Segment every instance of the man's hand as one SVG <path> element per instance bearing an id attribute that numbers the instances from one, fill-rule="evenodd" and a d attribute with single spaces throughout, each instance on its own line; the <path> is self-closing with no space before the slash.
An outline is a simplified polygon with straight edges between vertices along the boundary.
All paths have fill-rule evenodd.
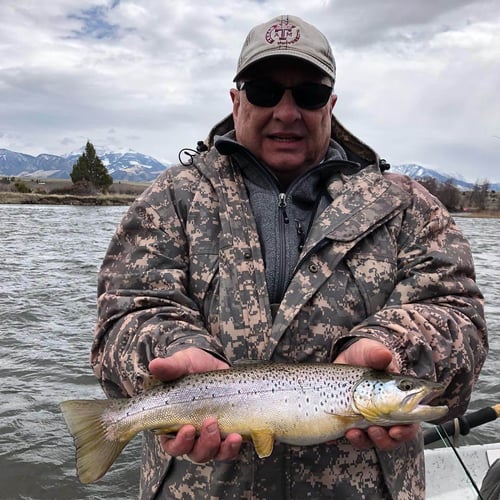
<path id="1" fill-rule="evenodd" d="M 383 450 L 391 450 L 397 448 L 406 441 L 414 438 L 418 432 L 419 424 L 411 424 L 409 425 L 396 425 L 388 428 L 379 426 L 371 426 L 365 431 L 358 429 L 351 429 L 347 431 L 345 435 L 352 445 L 358 448 L 369 448 L 374 446 Z M 378 370 L 384 370 L 392 372 L 399 372 L 391 353 L 385 346 L 374 340 L 361 338 L 338 355 L 334 362 L 342 364 L 348 364 L 356 366 L 366 366 Z"/>
<path id="2" fill-rule="evenodd" d="M 239 452 L 242 441 L 241 434 L 230 434 L 222 441 L 216 419 L 207 419 L 202 425 L 200 436 L 196 439 L 196 429 L 191 425 L 185 425 L 178 432 L 175 438 L 161 437 L 161 444 L 166 453 L 173 456 L 187 455 L 193 462 L 202 463 L 211 460 L 230 460 L 236 458 Z M 225 369 L 230 366 L 205 351 L 195 348 L 189 348 L 184 351 L 180 351 L 167 358 L 156 358 L 150 362 L 149 369 L 156 378 L 165 381 L 171 381 L 185 375 L 213 370 Z"/>

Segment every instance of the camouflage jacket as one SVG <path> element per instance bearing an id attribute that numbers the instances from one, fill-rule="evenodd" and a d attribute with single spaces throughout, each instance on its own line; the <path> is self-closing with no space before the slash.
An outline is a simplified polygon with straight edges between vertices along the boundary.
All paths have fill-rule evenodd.
<path id="1" fill-rule="evenodd" d="M 227 132 L 232 126 L 230 118 L 217 126 L 207 141 L 209 150 L 195 157 L 191 165 L 171 167 L 136 200 L 122 220 L 105 257 L 99 277 L 98 323 L 92 353 L 92 365 L 108 396 L 127 396 L 141 391 L 149 360 L 195 345 L 231 362 L 240 359 L 327 362 L 335 359 L 341 340 L 357 336 L 377 339 L 391 349 L 401 372 L 446 382 L 449 387 L 437 403 L 449 405 L 452 417 L 464 412 L 488 349 L 481 294 L 475 284 L 473 264 L 469 246 L 445 209 L 417 183 L 402 175 L 382 173 L 377 155 L 333 119 L 332 136 L 346 149 L 349 158 L 366 165 L 357 171 L 335 176 L 326 184 L 332 201 L 313 221 L 292 278 L 273 321 L 266 287 L 265 270 L 258 234 L 242 175 L 228 156 L 220 154 L 213 145 L 213 135 Z M 200 465 L 166 456 L 151 433 L 144 436 L 140 499 L 164 498 L 227 499 L 379 498 L 424 499 L 424 469 L 421 437 L 391 452 L 355 449 L 345 440 L 308 447 L 277 445 L 271 457 L 259 460 L 250 445 L 244 445 L 238 461 Z"/>

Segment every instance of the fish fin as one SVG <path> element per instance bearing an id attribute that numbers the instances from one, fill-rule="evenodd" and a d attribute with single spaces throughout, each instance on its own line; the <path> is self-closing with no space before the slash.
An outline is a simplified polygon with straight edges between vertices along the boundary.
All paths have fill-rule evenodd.
<path id="1" fill-rule="evenodd" d="M 150 430 L 157 435 L 165 435 L 171 437 L 175 437 L 180 427 L 178 426 L 179 425 L 175 426 L 160 427 L 156 428 Z"/>
<path id="2" fill-rule="evenodd" d="M 265 429 L 259 429 L 250 431 L 250 436 L 255 448 L 257 454 L 260 458 L 264 458 L 270 456 L 273 450 L 274 442 L 274 434 L 271 430 Z"/>
<path id="3" fill-rule="evenodd" d="M 343 414 L 339 414 L 329 411 L 324 410 L 326 411 L 324 412 L 330 415 L 331 415 L 345 424 L 348 425 L 352 423 L 360 420 L 361 416 L 361 415 L 354 413 Z"/>
<path id="4" fill-rule="evenodd" d="M 359 418 L 360 416 L 360 414 L 355 412 L 351 412 L 345 411 L 342 413 L 337 413 L 333 411 L 325 410 L 324 411 L 324 412 L 331 415 L 336 417 L 349 418 Z"/>
<path id="5" fill-rule="evenodd" d="M 117 437 L 113 439 L 107 432 L 107 427 L 102 418 L 103 411 L 107 410 L 112 402 L 108 400 L 73 400 L 62 402 L 60 406 L 68 428 L 73 437 L 76 449 L 76 464 L 78 477 L 82 483 L 91 483 L 102 477 L 108 470 L 131 438 L 121 440 Z"/>

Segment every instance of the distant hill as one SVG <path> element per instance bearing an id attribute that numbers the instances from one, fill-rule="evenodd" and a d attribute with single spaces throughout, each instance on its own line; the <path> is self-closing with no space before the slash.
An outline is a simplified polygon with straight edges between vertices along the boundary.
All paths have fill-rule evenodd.
<path id="1" fill-rule="evenodd" d="M 403 164 L 401 165 L 391 165 L 390 171 L 404 174 L 414 179 L 419 179 L 429 177 L 436 179 L 439 182 L 443 183 L 451 179 L 456 187 L 461 190 L 470 190 L 474 187 L 474 183 L 466 181 L 458 174 L 453 175 L 442 173 L 432 169 L 429 169 L 417 164 Z M 491 190 L 500 190 L 500 183 L 496 183 L 489 179 Z"/>
<path id="2" fill-rule="evenodd" d="M 9 176 L 35 178 L 39 179 L 56 178 L 69 179 L 73 166 L 85 148 L 64 156 L 59 156 L 48 154 L 42 154 L 34 156 L 5 149 L 0 149 L 0 176 L 4 177 Z M 150 156 L 130 150 L 123 152 L 106 151 L 105 149 L 96 147 L 97 154 L 115 181 L 148 182 L 152 181 L 170 165 L 164 164 Z"/>
<path id="3" fill-rule="evenodd" d="M 42 154 L 34 156 L 5 149 L 0 149 L 0 177 L 24 177 L 41 179 L 54 178 L 69 179 L 73 166 L 84 150 L 83 146 L 81 149 L 64 156 L 59 156 L 48 154 Z M 114 181 L 149 182 L 154 180 L 158 175 L 172 165 L 163 163 L 150 156 L 132 150 L 117 152 L 101 147 L 95 147 L 97 154 L 108 170 Z M 462 190 L 471 190 L 474 184 L 466 181 L 458 175 L 449 175 L 415 164 L 403 164 L 401 165 L 391 165 L 390 171 L 402 173 L 416 179 L 424 177 L 432 177 L 441 182 L 445 182 L 449 179 L 453 180 L 455 186 Z M 490 180 L 492 190 L 500 190 L 500 183 L 494 183 Z"/>
<path id="4" fill-rule="evenodd" d="M 391 165 L 391 171 L 401 173 L 415 179 L 419 179 L 427 177 L 431 177 L 442 183 L 452 179 L 455 186 L 460 189 L 464 190 L 468 190 L 472 188 L 473 184 L 466 181 L 460 177 L 441 173 L 435 170 L 429 169 L 417 164 L 404 164 L 400 165 Z"/>

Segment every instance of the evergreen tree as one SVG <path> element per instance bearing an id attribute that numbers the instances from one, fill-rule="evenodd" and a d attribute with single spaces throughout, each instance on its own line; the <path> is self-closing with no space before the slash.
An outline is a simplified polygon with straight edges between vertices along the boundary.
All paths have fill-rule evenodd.
<path id="1" fill-rule="evenodd" d="M 113 182 L 112 178 L 109 174 L 105 166 L 97 155 L 93 144 L 89 141 L 87 141 L 85 151 L 78 159 L 74 165 L 70 176 L 73 184 L 80 182 L 86 182 L 91 184 L 101 191 L 106 192 Z"/>

